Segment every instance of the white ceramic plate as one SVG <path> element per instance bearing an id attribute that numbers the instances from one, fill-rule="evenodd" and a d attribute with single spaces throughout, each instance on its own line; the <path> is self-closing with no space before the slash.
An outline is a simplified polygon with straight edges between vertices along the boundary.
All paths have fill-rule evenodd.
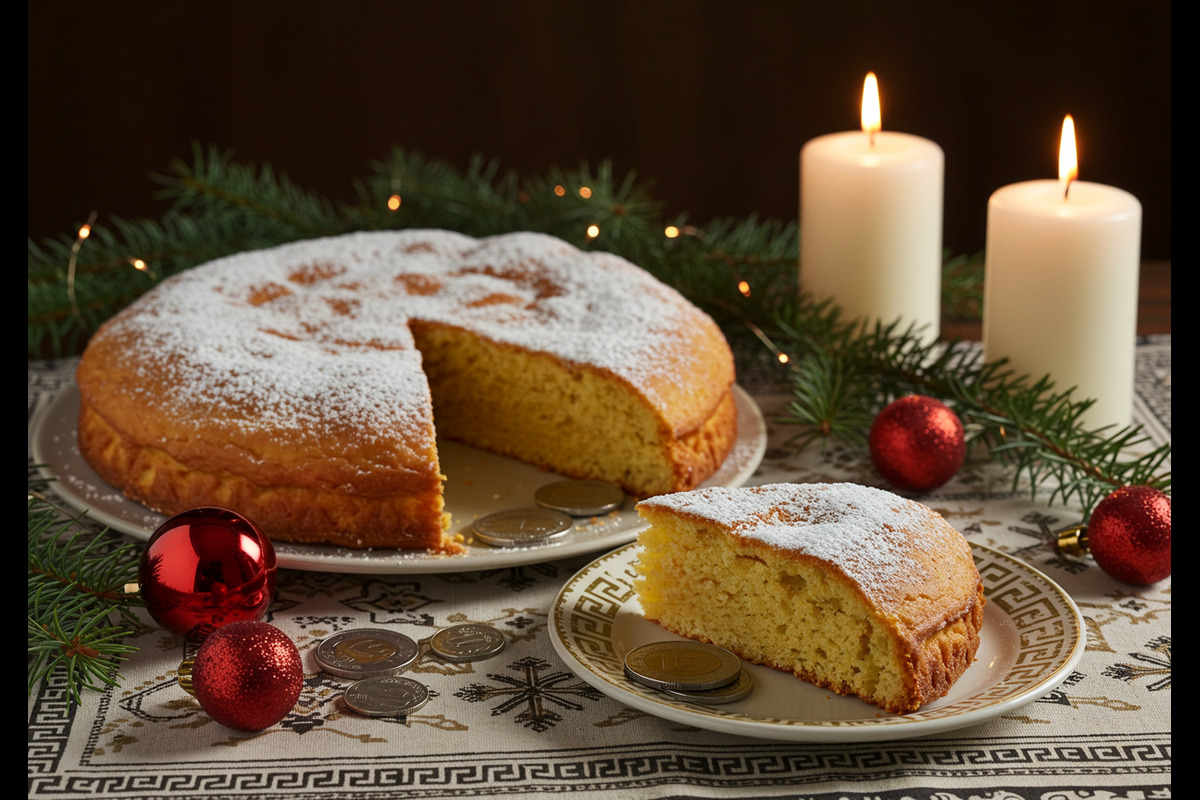
<path id="1" fill-rule="evenodd" d="M 644 526 L 629 497 L 621 508 L 600 518 L 578 520 L 574 530 L 564 538 L 540 546 L 504 549 L 473 541 L 470 530 L 474 520 L 493 511 L 534 505 L 534 492 L 542 485 L 562 478 L 554 473 L 454 442 L 439 442 L 440 465 L 447 478 L 445 487 L 446 509 L 453 517 L 453 529 L 466 537 L 467 553 L 455 556 L 434 555 L 421 550 L 373 549 L 367 550 L 278 542 L 274 545 L 280 567 L 324 572 L 400 574 L 435 573 L 494 569 L 534 563 L 614 548 L 634 540 Z M 137 538 L 148 539 L 166 518 L 127 498 L 103 481 L 80 456 L 77 445 L 78 391 L 73 387 L 56 398 L 33 423 L 30 454 L 46 475 L 55 478 L 50 487 L 69 504 L 100 523 Z M 766 450 L 767 430 L 759 406 L 738 386 L 733 387 L 738 413 L 738 439 L 721 469 L 703 485 L 740 486 L 755 472 Z"/>
<path id="2" fill-rule="evenodd" d="M 927 735 L 974 725 L 1013 711 L 1047 694 L 1067 677 L 1083 656 L 1086 640 L 1083 621 L 1072 599 L 1049 578 L 1014 558 L 982 546 L 971 544 L 988 599 L 977 658 L 945 697 L 907 715 L 889 714 L 856 698 L 840 696 L 777 670 L 749 664 L 756 682 L 750 697 L 732 704 L 707 706 L 686 702 L 628 681 L 623 672 L 623 657 L 629 650 L 647 643 L 681 638 L 644 619 L 631 583 L 639 548 L 633 543 L 598 558 L 573 577 L 558 594 L 552 609 L 552 641 L 558 654 L 583 680 L 621 703 L 665 719 L 713 731 L 778 740 L 824 742 L 892 740 Z"/>

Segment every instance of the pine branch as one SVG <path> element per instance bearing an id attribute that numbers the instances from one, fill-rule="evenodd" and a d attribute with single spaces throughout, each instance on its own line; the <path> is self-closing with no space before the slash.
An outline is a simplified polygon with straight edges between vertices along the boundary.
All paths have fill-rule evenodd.
<path id="1" fill-rule="evenodd" d="M 897 324 L 871 326 L 842 320 L 836 307 L 797 307 L 792 318 L 780 321 L 779 336 L 804 355 L 793 371 L 795 398 L 788 407 L 785 422 L 801 426 L 795 441 L 803 447 L 821 436 L 834 436 L 861 448 L 874 415 L 894 398 L 913 393 L 935 396 L 950 405 L 962 418 L 971 448 L 986 447 L 991 458 L 1011 466 L 1014 491 L 1027 479 L 1032 498 L 1049 489 L 1048 503 L 1079 503 L 1086 518 L 1099 500 L 1115 489 L 1127 485 L 1148 485 L 1170 493 L 1170 445 L 1148 448 L 1150 441 L 1140 427 L 1088 429 L 1081 418 L 1095 400 L 1075 397 L 1073 389 L 1058 391 L 1049 375 L 1034 381 L 1009 369 L 1005 360 L 985 364 L 981 349 L 962 343 L 923 343 L 918 329 L 901 330 Z"/>
<path id="2" fill-rule="evenodd" d="M 120 663 L 137 649 L 123 641 L 139 623 L 131 608 L 141 604 L 136 595 L 127 594 L 124 586 L 137 580 L 139 553 L 131 544 L 117 544 L 106 529 L 98 533 L 85 526 L 82 515 L 71 516 L 49 501 L 44 494 L 45 481 L 29 476 L 28 524 L 28 693 L 55 671 L 63 669 L 71 702 L 80 703 L 80 688 L 99 690 L 118 683 Z"/>
<path id="3" fill-rule="evenodd" d="M 164 187 L 157 194 L 158 198 L 172 201 L 172 212 L 204 220 L 206 224 L 216 223 L 223 229 L 241 227 L 244 240 L 243 249 L 268 246 L 282 242 L 335 234 L 347 230 L 330 202 L 314 193 L 302 191 L 284 174 L 276 174 L 269 163 L 258 168 L 233 162 L 232 155 L 211 149 L 207 153 L 194 144 L 192 164 L 176 159 L 170 163 L 168 174 L 156 176 L 156 181 Z"/>

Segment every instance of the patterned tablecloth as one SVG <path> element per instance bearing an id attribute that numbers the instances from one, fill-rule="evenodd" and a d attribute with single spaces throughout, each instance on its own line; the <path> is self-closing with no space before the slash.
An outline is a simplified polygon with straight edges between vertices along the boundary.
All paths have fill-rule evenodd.
<path id="1" fill-rule="evenodd" d="M 62 798 L 376 798 L 570 795 L 583 798 L 739 797 L 1003 799 L 1162 798 L 1171 796 L 1171 578 L 1147 588 L 1118 583 L 1090 561 L 1060 557 L 1052 546 L 1055 531 L 1078 521 L 1079 510 L 1032 499 L 995 465 L 969 462 L 949 484 L 919 499 L 938 510 L 971 541 L 1007 553 L 1047 575 L 1073 599 L 1085 620 L 1087 652 L 1061 684 L 1029 704 L 971 727 L 897 741 L 791 741 L 735 735 L 661 718 L 617 701 L 580 677 L 556 654 L 550 630 L 553 599 L 568 580 L 602 553 L 482 571 L 391 575 L 282 570 L 269 621 L 293 638 L 305 661 L 305 685 L 298 704 L 283 721 L 259 733 L 239 733 L 214 722 L 176 682 L 177 668 L 193 648 L 147 621 L 130 640 L 140 648 L 125 666 L 119 688 L 85 694 L 81 707 L 69 706 L 60 681 L 38 686 L 28 699 L 28 796 Z M 365 626 L 393 628 L 420 640 L 439 627 L 459 621 L 487 622 L 505 633 L 508 645 L 498 657 L 454 665 L 423 654 L 407 672 L 431 688 L 432 701 L 406 718 L 365 718 L 346 709 L 340 699 L 346 682 L 319 671 L 312 657 L 319 640 L 335 632 Z M 772 420 L 785 397 L 755 392 L 770 426 L 766 458 L 749 483 L 848 481 L 881 485 L 868 460 L 838 446 L 795 454 L 784 445 L 791 430 Z M 1170 442 L 1170 337 L 1157 337 L 1139 343 L 1136 418 L 1156 443 Z M 73 363 L 29 363 L 29 425 L 58 392 L 71 389 Z"/>

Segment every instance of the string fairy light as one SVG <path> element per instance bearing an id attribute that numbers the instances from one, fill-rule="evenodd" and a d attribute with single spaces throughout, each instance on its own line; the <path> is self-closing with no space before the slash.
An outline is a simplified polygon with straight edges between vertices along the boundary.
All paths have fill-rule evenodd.
<path id="1" fill-rule="evenodd" d="M 744 323 L 755 335 L 775 356 L 778 361 L 782 364 L 787 364 L 790 360 L 788 354 L 779 349 L 771 339 L 753 322 L 746 319 Z"/>
<path id="2" fill-rule="evenodd" d="M 391 191 L 386 203 L 388 209 L 393 212 L 398 211 L 402 203 L 401 189 L 402 181 L 401 175 L 392 171 L 389 180 Z"/>
<path id="3" fill-rule="evenodd" d="M 590 239 L 594 239 L 598 237 L 600 230 L 599 226 L 595 224 L 592 224 L 587 227 L 586 234 Z"/>
<path id="4" fill-rule="evenodd" d="M 148 275 L 152 280 L 157 281 L 158 277 L 154 271 L 143 259 L 135 257 L 130 257 L 127 260 L 135 269 Z"/>
<path id="5" fill-rule="evenodd" d="M 675 225 L 669 225 L 664 228 L 664 234 L 666 238 L 675 239 L 685 235 L 694 237 L 703 241 L 706 238 L 702 230 L 691 225 L 685 225 L 682 227 Z"/>
<path id="6" fill-rule="evenodd" d="M 91 211 L 85 224 L 79 229 L 76 239 L 71 248 L 68 265 L 67 288 L 68 298 L 73 315 L 82 323 L 84 321 L 76 300 L 75 281 L 77 255 L 83 243 L 91 233 L 91 228 L 97 216 L 97 212 Z"/>

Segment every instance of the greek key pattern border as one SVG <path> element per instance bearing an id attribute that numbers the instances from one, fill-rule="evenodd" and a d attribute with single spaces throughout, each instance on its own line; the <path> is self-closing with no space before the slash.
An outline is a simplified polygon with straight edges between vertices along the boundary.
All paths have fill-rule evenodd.
<path id="1" fill-rule="evenodd" d="M 218 768 L 196 771 L 193 765 L 128 765 L 108 773 L 30 775 L 30 794 L 62 798 L 113 795 L 132 798 L 171 796 L 303 800 L 308 797 L 382 798 L 420 786 L 422 797 L 512 796 L 514 792 L 589 793 L 677 785 L 682 777 L 693 787 L 730 788 L 806 786 L 819 782 L 884 781 L 900 778 L 963 781 L 992 777 L 1006 779 L 1088 775 L 1094 792 L 1096 775 L 1108 774 L 1125 786 L 1129 775 L 1162 776 L 1162 786 L 1170 783 L 1171 747 L 1168 733 L 1132 743 L 1109 735 L 1083 736 L 1069 742 L 1046 737 L 998 747 L 985 740 L 932 741 L 895 748 L 839 745 L 795 747 L 758 742 L 713 750 L 650 744 L 616 748 L 530 753 L 515 761 L 510 754 L 468 755 L 437 760 L 398 756 L 350 764 L 266 764 L 251 772 Z"/>

